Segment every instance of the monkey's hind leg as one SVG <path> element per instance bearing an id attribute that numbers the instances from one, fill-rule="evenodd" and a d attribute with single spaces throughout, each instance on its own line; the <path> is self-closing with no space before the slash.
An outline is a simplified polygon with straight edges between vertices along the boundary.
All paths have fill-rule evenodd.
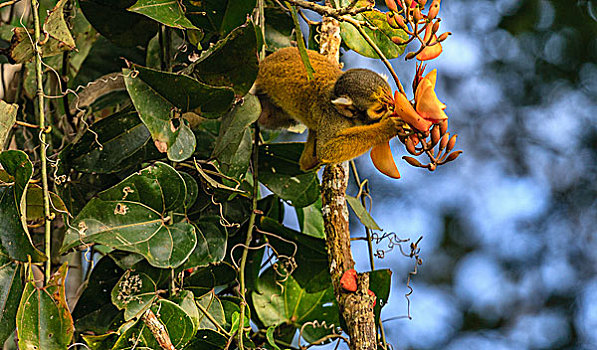
<path id="1" fill-rule="evenodd" d="M 316 151 L 316 132 L 312 130 L 309 130 L 308 137 L 303 151 L 301 155 L 299 163 L 301 170 L 306 171 L 310 170 L 318 166 L 320 162 L 317 158 Z"/>
<path id="2" fill-rule="evenodd" d="M 296 125 L 298 122 L 285 112 L 281 108 L 277 106 L 265 95 L 258 95 L 261 105 L 262 110 L 258 120 L 259 124 L 269 129 L 275 129 L 288 128 Z"/>

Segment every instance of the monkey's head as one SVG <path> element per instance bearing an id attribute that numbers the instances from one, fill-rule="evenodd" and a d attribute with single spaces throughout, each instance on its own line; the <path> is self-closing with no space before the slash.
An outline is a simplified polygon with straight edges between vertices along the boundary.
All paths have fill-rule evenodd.
<path id="1" fill-rule="evenodd" d="M 387 81 L 377 73 L 367 69 L 351 69 L 342 74 L 336 81 L 333 92 L 334 95 L 331 101 L 339 112 L 347 117 L 360 119 L 366 124 L 378 121 L 383 117 L 390 114 L 393 106 L 391 89 Z"/>

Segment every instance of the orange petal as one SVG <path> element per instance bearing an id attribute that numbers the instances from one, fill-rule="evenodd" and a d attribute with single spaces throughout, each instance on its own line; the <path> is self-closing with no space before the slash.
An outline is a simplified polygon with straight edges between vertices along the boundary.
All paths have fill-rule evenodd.
<path id="1" fill-rule="evenodd" d="M 426 120 L 420 115 L 416 112 L 412 105 L 408 100 L 405 95 L 396 90 L 394 98 L 395 102 L 394 114 L 398 117 L 406 122 L 416 129 L 422 131 L 427 131 L 432 126 L 432 122 Z"/>
<path id="2" fill-rule="evenodd" d="M 400 178 L 400 174 L 394 161 L 390 148 L 389 142 L 382 143 L 375 146 L 371 149 L 370 156 L 375 167 L 382 173 L 392 178 L 396 179 Z"/>
<path id="3" fill-rule="evenodd" d="M 431 120 L 436 122 L 441 120 L 448 119 L 447 115 L 442 111 L 447 107 L 438 99 L 433 87 L 432 82 L 428 79 L 424 79 L 417 88 L 416 97 L 416 112 L 427 120 Z"/>
<path id="4" fill-rule="evenodd" d="M 438 37 L 434 34 L 432 35 L 432 25 L 427 25 L 425 32 L 424 39 L 425 43 L 429 42 L 432 43 L 436 42 L 438 43 L 434 45 L 425 47 L 416 57 L 417 59 L 421 61 L 434 59 L 440 55 L 442 51 L 441 43 L 438 42 Z M 431 36 L 434 38 L 430 41 L 429 40 Z"/>

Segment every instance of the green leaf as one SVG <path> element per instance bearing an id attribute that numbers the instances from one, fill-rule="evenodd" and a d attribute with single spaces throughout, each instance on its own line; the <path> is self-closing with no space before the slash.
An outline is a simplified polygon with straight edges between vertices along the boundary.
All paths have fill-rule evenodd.
<path id="1" fill-rule="evenodd" d="M 237 178 L 246 173 L 249 165 L 249 161 L 252 150 L 252 142 L 250 125 L 258 119 L 261 112 L 261 107 L 258 98 L 248 93 L 242 101 L 234 107 L 232 111 L 223 118 L 220 133 L 213 149 L 212 157 L 217 159 L 221 170 L 226 175 Z"/>
<path id="2" fill-rule="evenodd" d="M 227 87 L 221 87 L 211 86 L 198 81 L 186 75 L 164 72 L 140 66 L 135 66 L 135 69 L 139 72 L 137 77 L 147 84 L 163 98 L 179 109 L 185 112 L 193 110 L 204 117 L 211 118 L 219 117 L 223 113 L 228 111 L 234 99 L 234 94 L 233 90 Z"/>
<path id="3" fill-rule="evenodd" d="M 211 263 L 216 263 L 221 261 L 225 258 L 228 237 L 226 228 L 220 224 L 220 219 L 218 216 L 208 217 L 202 217 L 196 224 L 197 225 L 196 230 L 198 239 L 198 243 L 185 264 L 185 268 L 192 268 L 202 266 L 206 266 Z"/>
<path id="4" fill-rule="evenodd" d="M 168 158 L 173 161 L 181 161 L 187 159 L 193 154 L 196 143 L 196 139 L 184 120 L 179 113 L 175 113 L 175 109 L 173 104 L 139 76 L 133 77 L 134 76 L 129 69 L 123 69 L 124 80 L 128 92 L 142 121 L 147 127 L 152 136 L 154 143 L 160 152 L 167 152 Z"/>
<path id="5" fill-rule="evenodd" d="M 6 142 L 10 132 L 16 121 L 18 106 L 17 104 L 9 104 L 0 99 L 0 152 L 4 150 L 4 146 Z"/>
<path id="6" fill-rule="evenodd" d="M 321 322 L 325 321 L 327 325 L 339 325 L 337 305 L 331 284 L 327 289 L 311 293 L 301 287 L 292 274 L 287 276 L 285 271 L 275 271 L 270 267 L 259 278 L 257 291 L 250 293 L 254 308 L 260 321 L 267 327 L 285 324 L 291 325 L 298 329 L 305 323 L 317 320 Z M 313 341 L 331 332 L 325 328 L 316 328 L 306 327 L 303 335 L 307 341 Z"/>
<path id="7" fill-rule="evenodd" d="M 32 242 L 26 225 L 24 209 L 25 203 L 25 194 L 29 180 L 33 172 L 33 167 L 26 154 L 22 151 L 10 150 L 0 153 L 0 164 L 4 169 L 6 174 L 11 176 L 11 182 L 6 183 L 0 179 L 0 218 L 0 238 L 2 246 L 11 259 L 22 261 L 28 261 L 29 257 L 35 262 L 46 261 L 45 255 L 34 246 Z"/>
<path id="8" fill-rule="evenodd" d="M 75 321 L 75 325 L 78 332 L 92 332 L 96 334 L 101 334 L 109 332 L 114 324 L 122 319 L 121 312 L 113 304 L 111 300 L 111 293 L 125 271 L 118 266 L 110 256 L 104 256 L 94 266 L 87 285 L 77 302 L 72 314 Z"/>
<path id="9" fill-rule="evenodd" d="M 361 223 L 368 228 L 372 230 L 381 230 L 381 229 L 371 216 L 367 210 L 363 206 L 361 202 L 355 197 L 350 196 L 346 194 L 346 199 L 350 206 Z"/>
<path id="10" fill-rule="evenodd" d="M 386 19 L 385 14 L 377 10 L 372 10 L 352 17 L 359 21 L 365 21 L 371 24 L 378 29 L 374 30 L 364 27 L 365 32 L 379 48 L 386 58 L 390 59 L 398 57 L 404 52 L 406 45 L 397 45 L 390 39 L 393 37 L 399 37 L 405 40 L 409 37 L 402 29 L 395 29 L 389 26 Z M 340 23 L 342 40 L 349 48 L 364 56 L 372 58 L 380 58 L 371 46 L 353 25 L 347 22 Z"/>
<path id="11" fill-rule="evenodd" d="M 68 165 L 68 167 L 83 172 L 108 173 L 117 172 L 145 161 L 159 158 L 160 154 L 155 147 L 147 127 L 141 122 L 136 111 L 125 110 L 114 114 L 102 119 L 91 126 L 76 143 L 69 145 L 60 155 L 60 159 Z"/>
<path id="12" fill-rule="evenodd" d="M 126 9 L 134 4 L 134 0 L 117 0 L 113 1 L 101 0 L 80 0 L 79 4 L 85 16 L 97 31 L 112 42 L 124 47 L 145 46 L 150 39 L 156 34 L 158 27 L 156 22 L 145 16 L 127 11 Z"/>
<path id="13" fill-rule="evenodd" d="M 208 84 L 216 86 L 227 86 L 232 87 L 237 96 L 243 96 L 247 94 L 256 79 L 258 70 L 257 47 L 257 38 L 254 24 L 249 22 L 235 29 L 223 39 L 218 42 L 207 50 L 203 52 L 199 59 L 194 63 L 193 72 L 200 80 Z"/>
<path id="14" fill-rule="evenodd" d="M 43 189 L 39 186 L 34 184 L 29 186 L 26 195 L 26 216 L 27 220 L 38 220 L 43 219 L 44 215 L 43 196 Z M 52 192 L 49 192 L 50 196 L 50 211 L 58 215 L 61 214 L 68 214 L 68 210 L 60 197 L 56 194 Z"/>
<path id="15" fill-rule="evenodd" d="M 26 350 L 64 350 L 69 346 L 74 332 L 73 321 L 66 302 L 65 283 L 67 272 L 66 265 L 63 265 L 53 277 L 45 288 L 37 288 L 32 280 L 27 282 L 19 305 L 16 318 L 18 342 L 19 349 Z"/>
<path id="16" fill-rule="evenodd" d="M 389 269 L 383 269 L 379 270 L 369 271 L 369 288 L 376 296 L 376 304 L 374 308 L 374 313 L 376 318 L 376 322 L 379 322 L 380 313 L 382 308 L 386 305 L 390 294 L 391 283 L 391 279 L 392 271 Z"/>
<path id="17" fill-rule="evenodd" d="M 152 266 L 163 268 L 174 268 L 180 266 L 189 256 L 194 249 L 197 241 L 194 227 L 186 222 L 170 223 L 169 212 L 177 208 L 182 208 L 186 197 L 186 187 L 183 178 L 169 165 L 159 162 L 130 176 L 115 186 L 98 194 L 98 198 L 93 198 L 81 211 L 66 234 L 62 248 L 62 252 L 81 244 L 97 243 L 113 248 L 143 255 Z"/>
<path id="18" fill-rule="evenodd" d="M 288 13 L 277 6 L 273 7 L 267 6 L 265 10 L 266 25 L 265 30 L 265 41 L 268 50 L 272 52 L 282 48 L 292 46 L 292 40 L 291 35 L 294 28 L 294 24 L 292 18 L 288 14 Z"/>
<path id="19" fill-rule="evenodd" d="M 111 291 L 111 302 L 120 310 L 124 310 L 124 317 L 125 321 L 140 317 L 158 298 L 158 294 L 156 282 L 149 276 L 144 273 L 139 273 L 133 270 L 127 270 L 121 277 L 118 282 Z"/>
<path id="20" fill-rule="evenodd" d="M 295 208 L 300 228 L 302 233 L 318 238 L 325 239 L 325 233 L 322 212 L 322 206 L 321 197 L 319 197 L 316 202 L 306 207 L 300 208 Z"/>
<path id="21" fill-rule="evenodd" d="M 215 331 L 208 329 L 203 329 L 198 331 L 193 341 L 184 347 L 183 350 L 220 350 L 225 348 L 228 343 L 228 338 L 221 334 Z"/>
<path id="22" fill-rule="evenodd" d="M 236 269 L 231 265 L 225 262 L 220 263 L 197 269 L 192 275 L 184 279 L 184 288 L 192 291 L 196 297 L 201 296 L 209 292 L 217 286 L 225 285 L 233 281 L 237 278 Z"/>
<path id="23" fill-rule="evenodd" d="M 94 335 L 82 334 L 81 336 L 84 340 L 91 350 L 111 350 L 113 345 L 114 345 L 118 338 L 118 333 L 114 332 L 110 332 L 110 333 L 98 335 Z"/>
<path id="24" fill-rule="evenodd" d="M 24 63 L 31 60 L 34 56 L 34 52 L 31 39 L 33 35 L 33 30 L 28 30 L 22 27 L 15 27 L 13 31 L 13 37 L 11 40 L 11 45 L 9 49 L 10 57 L 15 63 Z M 40 46 L 42 50 L 42 57 L 52 57 L 70 49 L 69 47 L 61 42 L 52 37 L 48 37 L 48 39 L 44 44 Z"/>
<path id="25" fill-rule="evenodd" d="M 278 143 L 276 144 L 267 144 L 260 146 L 259 159 L 259 179 L 265 186 L 282 199 L 289 202 L 293 206 L 297 208 L 305 207 L 314 203 L 320 196 L 320 189 L 319 180 L 315 172 L 302 172 L 298 164 L 304 143 Z"/>
<path id="26" fill-rule="evenodd" d="M 248 15 L 250 16 L 256 5 L 256 0 L 209 0 L 197 1 L 183 0 L 182 2 L 187 11 L 187 16 L 193 24 L 200 28 L 207 33 L 208 38 L 215 36 L 225 36 L 231 31 L 245 23 Z"/>
<path id="27" fill-rule="evenodd" d="M 277 345 L 275 342 L 274 336 L 275 326 L 269 326 L 266 332 L 266 338 L 269 344 L 270 345 L 276 350 L 281 350 Z"/>
<path id="28" fill-rule="evenodd" d="M 157 319 L 165 328 L 175 349 L 179 349 L 192 339 L 194 334 L 193 327 L 193 323 L 190 316 L 186 314 L 182 308 L 173 302 L 163 299 L 156 302 L 151 308 L 153 313 Z M 123 332 L 112 349 L 114 350 L 138 348 L 143 349 L 162 349 L 152 333 L 141 319 L 134 325 Z"/>
<path id="29" fill-rule="evenodd" d="M 12 262 L 4 253 L 0 251 L 0 337 L 0 344 L 3 344 L 10 335 L 14 332 L 16 325 L 17 308 L 23 291 L 22 275 L 23 271 L 23 265 Z"/>
<path id="30" fill-rule="evenodd" d="M 199 329 L 207 329 L 218 330 L 217 326 L 212 322 L 215 321 L 218 325 L 222 326 L 226 324 L 226 321 L 223 307 L 219 299 L 212 290 L 211 292 L 207 293 L 200 297 L 195 299 L 200 311 L 199 316 Z M 206 313 L 210 315 L 212 317 L 207 317 Z"/>
<path id="31" fill-rule="evenodd" d="M 183 290 L 171 300 L 181 307 L 185 312 L 191 319 L 193 323 L 193 334 L 199 329 L 200 324 L 200 320 L 203 315 L 200 312 L 195 301 L 194 295 L 191 291 Z"/>
<path id="32" fill-rule="evenodd" d="M 220 29 L 220 33 L 224 35 L 230 32 L 239 26 L 245 23 L 247 16 L 251 15 L 256 6 L 257 2 L 256 0 L 227 0 L 227 4 L 223 19 L 221 25 Z"/>
<path id="33" fill-rule="evenodd" d="M 197 29 L 185 16 L 183 9 L 177 0 L 138 0 L 134 5 L 128 8 L 129 11 L 135 12 L 144 15 L 165 25 L 176 28 L 183 29 Z"/>

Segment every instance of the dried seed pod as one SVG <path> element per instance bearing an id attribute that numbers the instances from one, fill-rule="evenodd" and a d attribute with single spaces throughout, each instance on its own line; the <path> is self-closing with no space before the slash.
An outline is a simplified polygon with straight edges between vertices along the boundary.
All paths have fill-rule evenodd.
<path id="1" fill-rule="evenodd" d="M 440 132 L 440 128 L 439 125 L 435 124 L 431 130 L 431 134 L 432 146 L 430 147 L 434 147 L 439 141 L 441 136 Z"/>
<path id="2" fill-rule="evenodd" d="M 398 12 L 398 10 L 396 2 L 393 0 L 385 0 L 385 3 L 389 10 L 396 12 Z"/>
<path id="3" fill-rule="evenodd" d="M 446 40 L 447 39 L 450 34 L 451 36 L 451 32 L 446 32 L 442 34 L 438 37 L 437 41 L 440 42 L 442 42 Z"/>
<path id="4" fill-rule="evenodd" d="M 437 16 L 439 12 L 440 6 L 440 0 L 434 0 L 431 5 L 429 10 L 427 18 L 430 20 L 435 19 Z"/>
<path id="5" fill-rule="evenodd" d="M 415 147 L 414 143 L 411 138 L 406 138 L 406 140 L 405 144 L 408 152 L 412 154 L 416 154 L 417 153 Z"/>
<path id="6" fill-rule="evenodd" d="M 436 170 L 436 164 L 434 163 L 430 163 L 427 165 L 427 169 L 432 172 L 432 171 Z"/>
<path id="7" fill-rule="evenodd" d="M 440 20 L 436 20 L 433 24 L 432 29 L 432 33 L 434 34 L 438 32 L 440 24 Z"/>
<path id="8" fill-rule="evenodd" d="M 413 166 L 418 167 L 420 167 L 423 168 L 427 166 L 422 165 L 419 161 L 412 157 L 408 156 L 403 156 L 402 158 L 408 163 Z"/>
<path id="9" fill-rule="evenodd" d="M 444 150 L 447 145 L 449 140 L 450 140 L 450 133 L 446 133 L 442 136 L 440 144 L 439 149 L 440 152 Z"/>
<path id="10" fill-rule="evenodd" d="M 443 135 L 447 132 L 448 126 L 448 121 L 446 118 L 439 123 L 440 127 L 441 134 Z"/>
<path id="11" fill-rule="evenodd" d="M 452 153 L 448 155 L 448 156 L 443 163 L 447 163 L 452 161 L 456 159 L 463 151 L 456 151 Z"/>
<path id="12" fill-rule="evenodd" d="M 446 153 L 450 152 L 454 147 L 455 145 L 458 134 L 454 134 L 450 139 L 447 145 L 446 149 Z"/>

